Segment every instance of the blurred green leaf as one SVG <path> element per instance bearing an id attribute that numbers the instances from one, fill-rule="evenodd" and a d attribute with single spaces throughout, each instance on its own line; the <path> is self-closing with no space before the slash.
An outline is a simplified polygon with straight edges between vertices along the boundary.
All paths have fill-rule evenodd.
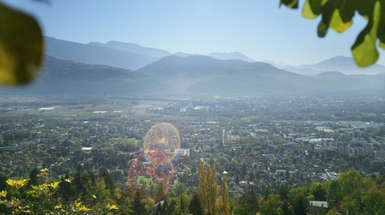
<path id="1" fill-rule="evenodd" d="M 331 21 L 330 26 L 333 30 L 339 33 L 341 33 L 347 30 L 352 24 L 352 20 L 345 22 L 343 21 L 341 16 L 339 10 L 335 10 L 332 17 Z"/>
<path id="2" fill-rule="evenodd" d="M 373 8 L 375 4 L 378 0 L 363 0 L 365 1 L 359 0 L 353 0 L 352 4 L 354 4 L 357 9 L 357 10 L 361 16 L 368 18 L 370 17 L 372 12 L 373 12 Z"/>
<path id="3" fill-rule="evenodd" d="M 314 12 L 313 11 L 310 4 L 309 0 L 306 0 L 303 7 L 302 12 L 302 16 L 306 18 L 313 19 L 317 17 L 318 17 L 319 13 L 317 14 Z"/>
<path id="4" fill-rule="evenodd" d="M 322 17 L 317 28 L 317 35 L 320 37 L 325 37 L 329 28 L 330 28 L 339 33 L 343 33 L 352 26 L 355 14 L 358 14 L 369 22 L 357 37 L 355 42 L 351 48 L 353 56 L 358 66 L 365 67 L 373 64 L 378 60 L 379 56 L 377 48 L 377 40 L 380 40 L 378 46 L 385 50 L 385 0 L 305 0 L 302 9 L 302 16 L 306 18 L 316 18 L 321 15 Z M 288 7 L 293 8 L 295 2 L 298 4 L 298 1 L 282 0 L 280 2 Z"/>
<path id="5" fill-rule="evenodd" d="M 378 26 L 379 26 L 381 15 L 381 4 L 377 0 L 374 6 L 373 12 L 369 19 L 368 23 L 364 30 L 360 33 L 356 41 L 352 47 L 352 53 L 357 65 L 362 66 L 368 66 L 374 64 L 378 60 L 379 54 L 376 46 Z"/>
<path id="6" fill-rule="evenodd" d="M 283 4 L 288 7 L 291 8 L 295 9 L 298 8 L 298 0 L 280 0 L 280 6 Z"/>
<path id="7" fill-rule="evenodd" d="M 339 8 L 339 12 L 342 20 L 344 23 L 351 22 L 352 24 L 352 18 L 354 17 L 355 11 L 355 6 L 356 5 L 352 4 L 351 0 L 341 0 Z"/>
<path id="8" fill-rule="evenodd" d="M 313 13 L 317 15 L 321 14 L 322 8 L 328 0 L 306 0 L 308 1 Z"/>
<path id="9" fill-rule="evenodd" d="M 318 36 L 321 37 L 325 37 L 328 31 L 328 29 L 332 20 L 333 14 L 336 9 L 338 5 L 338 0 L 334 1 L 328 1 L 323 5 L 322 6 L 322 18 L 318 26 Z"/>
<path id="10" fill-rule="evenodd" d="M 385 49 L 385 43 L 380 42 L 379 45 L 382 49 Z"/>
<path id="11" fill-rule="evenodd" d="M 44 51 L 43 50 L 44 45 L 42 33 L 38 23 L 34 18 L 24 13 L 8 7 L 1 3 L 0 4 L 0 84 L 11 85 L 28 84 L 35 78 L 38 73 L 43 60 Z"/>
<path id="12" fill-rule="evenodd" d="M 319 37 L 321 37 L 321 38 L 326 36 L 328 29 L 328 25 L 321 21 L 318 26 L 318 28 L 317 32 Z"/>
<path id="13" fill-rule="evenodd" d="M 381 1 L 381 15 L 379 24 L 377 33 L 377 37 L 378 37 L 380 41 L 379 46 L 383 49 L 385 49 L 385 1 Z"/>

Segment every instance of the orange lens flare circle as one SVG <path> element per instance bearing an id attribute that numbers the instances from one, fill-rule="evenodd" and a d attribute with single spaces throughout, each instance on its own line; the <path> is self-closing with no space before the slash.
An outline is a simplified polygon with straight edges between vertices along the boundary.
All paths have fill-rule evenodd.
<path id="1" fill-rule="evenodd" d="M 177 152 L 180 147 L 180 141 L 181 143 L 179 132 L 176 127 L 169 123 L 162 122 L 154 125 L 147 133 L 145 137 L 144 146 L 144 151 L 146 158 L 156 165 L 163 165 L 169 163 L 176 156 Z"/>
<path id="2" fill-rule="evenodd" d="M 173 181 L 173 174 L 174 172 L 172 163 L 160 166 L 161 165 L 156 165 L 146 159 L 142 152 L 135 160 L 133 160 L 130 166 L 128 178 L 128 183 L 129 189 L 131 193 L 135 198 L 152 202 L 160 201 L 167 193 Z"/>

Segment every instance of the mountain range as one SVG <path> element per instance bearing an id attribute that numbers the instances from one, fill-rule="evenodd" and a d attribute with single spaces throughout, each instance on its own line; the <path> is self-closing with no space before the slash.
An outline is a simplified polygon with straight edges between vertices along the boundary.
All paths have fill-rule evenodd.
<path id="1" fill-rule="evenodd" d="M 365 68 L 361 68 L 357 66 L 352 57 L 337 56 L 322 61 L 314 64 L 310 64 L 297 66 L 287 66 L 289 65 L 278 66 L 283 69 L 305 75 L 316 75 L 325 72 L 340 72 L 346 74 L 361 74 L 370 75 L 382 73 L 385 73 L 385 66 L 378 64 L 373 65 Z"/>
<path id="2" fill-rule="evenodd" d="M 162 83 L 167 83 L 167 85 L 173 89 L 173 94 L 190 95 L 249 95 L 254 96 L 258 95 L 281 94 L 279 95 L 292 94 L 326 93 L 356 91 L 359 90 L 379 90 L 384 89 L 385 78 L 385 74 L 373 75 L 348 75 L 338 72 L 328 72 L 315 76 L 307 76 L 283 70 L 263 62 L 253 62 L 251 63 L 239 60 L 219 60 L 204 56 L 193 55 L 185 57 L 173 56 L 169 56 L 137 70 L 137 72 L 158 78 Z"/>
<path id="3" fill-rule="evenodd" d="M 49 37 L 45 37 L 46 49 L 46 55 L 61 59 L 70 60 L 77 62 L 91 64 L 99 64 L 134 70 L 156 61 L 163 57 L 160 50 L 157 52 L 149 48 L 138 46 L 130 46 L 130 44 L 112 42 L 104 44 L 100 43 L 95 43 L 85 44 L 56 39 Z"/>
<path id="4" fill-rule="evenodd" d="M 268 63 L 253 61 L 241 53 L 214 53 L 209 56 L 180 53 L 172 54 L 164 50 L 145 47 L 134 44 L 114 41 L 103 43 L 95 43 L 83 44 L 50 38 L 46 38 L 47 48 L 45 62 L 40 76 L 35 83 L 22 89 L 1 89 L 0 93 L 12 94 L 55 95 L 63 94 L 70 95 L 108 95 L 131 96 L 181 96 L 185 97 L 206 96 L 251 96 L 274 95 L 310 95 L 327 93 L 369 91 L 384 91 L 385 73 L 374 75 L 346 75 L 335 68 L 348 69 L 351 63 L 347 58 L 336 58 L 308 67 L 315 71 L 320 71 L 317 69 L 329 70 L 329 72 L 320 72 L 313 75 L 304 75 L 278 68 Z M 380 73 L 383 66 L 379 65 L 372 67 Z"/>
<path id="5" fill-rule="evenodd" d="M 209 56 L 219 60 L 241 60 L 247 62 L 254 62 L 255 60 L 239 52 L 227 52 L 223 53 L 219 52 L 213 52 L 215 53 L 210 53 Z"/>
<path id="6" fill-rule="evenodd" d="M 160 49 L 151 48 L 142 46 L 132 43 L 128 43 L 116 41 L 110 41 L 106 43 L 94 42 L 92 42 L 88 43 L 88 45 L 100 47 L 109 48 L 117 50 L 123 51 L 140 55 L 145 56 L 149 56 L 157 58 L 161 58 L 170 55 L 170 53 L 164 50 Z"/>

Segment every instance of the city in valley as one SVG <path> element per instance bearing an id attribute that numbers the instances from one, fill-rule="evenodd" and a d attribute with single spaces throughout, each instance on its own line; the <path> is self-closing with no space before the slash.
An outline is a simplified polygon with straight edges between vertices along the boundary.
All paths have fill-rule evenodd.
<path id="1" fill-rule="evenodd" d="M 346 96 L 332 97 L 243 98 L 223 98 L 219 97 L 209 100 L 177 99 L 147 99 L 110 97 L 96 98 L 53 98 L 35 97 L 25 98 L 11 97 L 3 99 L 1 103 L 0 130 L 1 137 L 0 158 L 0 171 L 12 177 L 21 177 L 27 175 L 34 168 L 49 168 L 51 177 L 59 177 L 75 172 L 78 167 L 97 173 L 109 172 L 121 189 L 127 189 L 130 164 L 138 155 L 142 149 L 146 132 L 154 125 L 161 122 L 171 123 L 179 130 L 181 142 L 174 159 L 174 184 L 172 188 L 178 195 L 199 185 L 199 161 L 215 162 L 218 173 L 227 172 L 230 196 L 241 197 L 251 187 L 261 193 L 284 186 L 303 185 L 337 179 L 340 173 L 353 168 L 360 171 L 363 176 L 375 176 L 385 173 L 385 101 L 383 97 L 374 95 L 357 96 Z"/>

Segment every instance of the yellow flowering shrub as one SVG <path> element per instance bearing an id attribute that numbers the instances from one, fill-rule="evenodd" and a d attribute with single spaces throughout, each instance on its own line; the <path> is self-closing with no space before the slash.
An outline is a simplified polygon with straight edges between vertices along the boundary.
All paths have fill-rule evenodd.
<path id="1" fill-rule="evenodd" d="M 34 189 L 30 190 L 29 189 L 26 193 L 28 194 L 26 195 L 29 195 L 35 198 L 37 198 L 39 196 L 36 190 Z"/>
<path id="2" fill-rule="evenodd" d="M 36 176 L 40 176 L 38 177 L 48 175 L 48 168 L 43 168 L 45 169 L 41 169 L 39 174 Z"/>
<path id="3" fill-rule="evenodd" d="M 49 187 L 53 189 L 56 189 L 58 186 L 60 182 L 58 181 L 54 182 L 52 182 L 48 184 L 48 188 Z"/>
<path id="4" fill-rule="evenodd" d="M 90 210 L 90 208 L 89 210 L 86 206 L 82 205 L 82 206 L 77 208 L 78 212 L 86 212 Z"/>
<path id="5" fill-rule="evenodd" d="M 36 198 L 44 194 L 50 194 L 50 193 L 51 190 L 55 190 L 59 185 L 60 182 L 56 181 L 58 182 L 53 182 L 46 184 L 36 185 L 32 185 L 31 187 L 32 189 L 27 191 L 26 193 L 31 196 L 35 198 Z"/>
<path id="6" fill-rule="evenodd" d="M 117 205 L 108 203 L 106 207 L 108 210 L 119 210 L 118 206 Z"/>
<path id="7" fill-rule="evenodd" d="M 5 190 L 1 191 L 0 192 L 0 197 L 5 198 L 7 195 L 7 191 Z"/>
<path id="8" fill-rule="evenodd" d="M 75 201 L 75 211 L 78 212 L 86 212 L 90 211 L 89 207 L 88 209 L 79 199 Z"/>
<path id="9" fill-rule="evenodd" d="M 5 182 L 10 186 L 12 187 L 16 187 L 16 189 L 18 189 L 24 186 L 25 186 L 28 181 L 27 179 L 23 179 L 19 180 L 15 179 L 9 179 Z"/>

